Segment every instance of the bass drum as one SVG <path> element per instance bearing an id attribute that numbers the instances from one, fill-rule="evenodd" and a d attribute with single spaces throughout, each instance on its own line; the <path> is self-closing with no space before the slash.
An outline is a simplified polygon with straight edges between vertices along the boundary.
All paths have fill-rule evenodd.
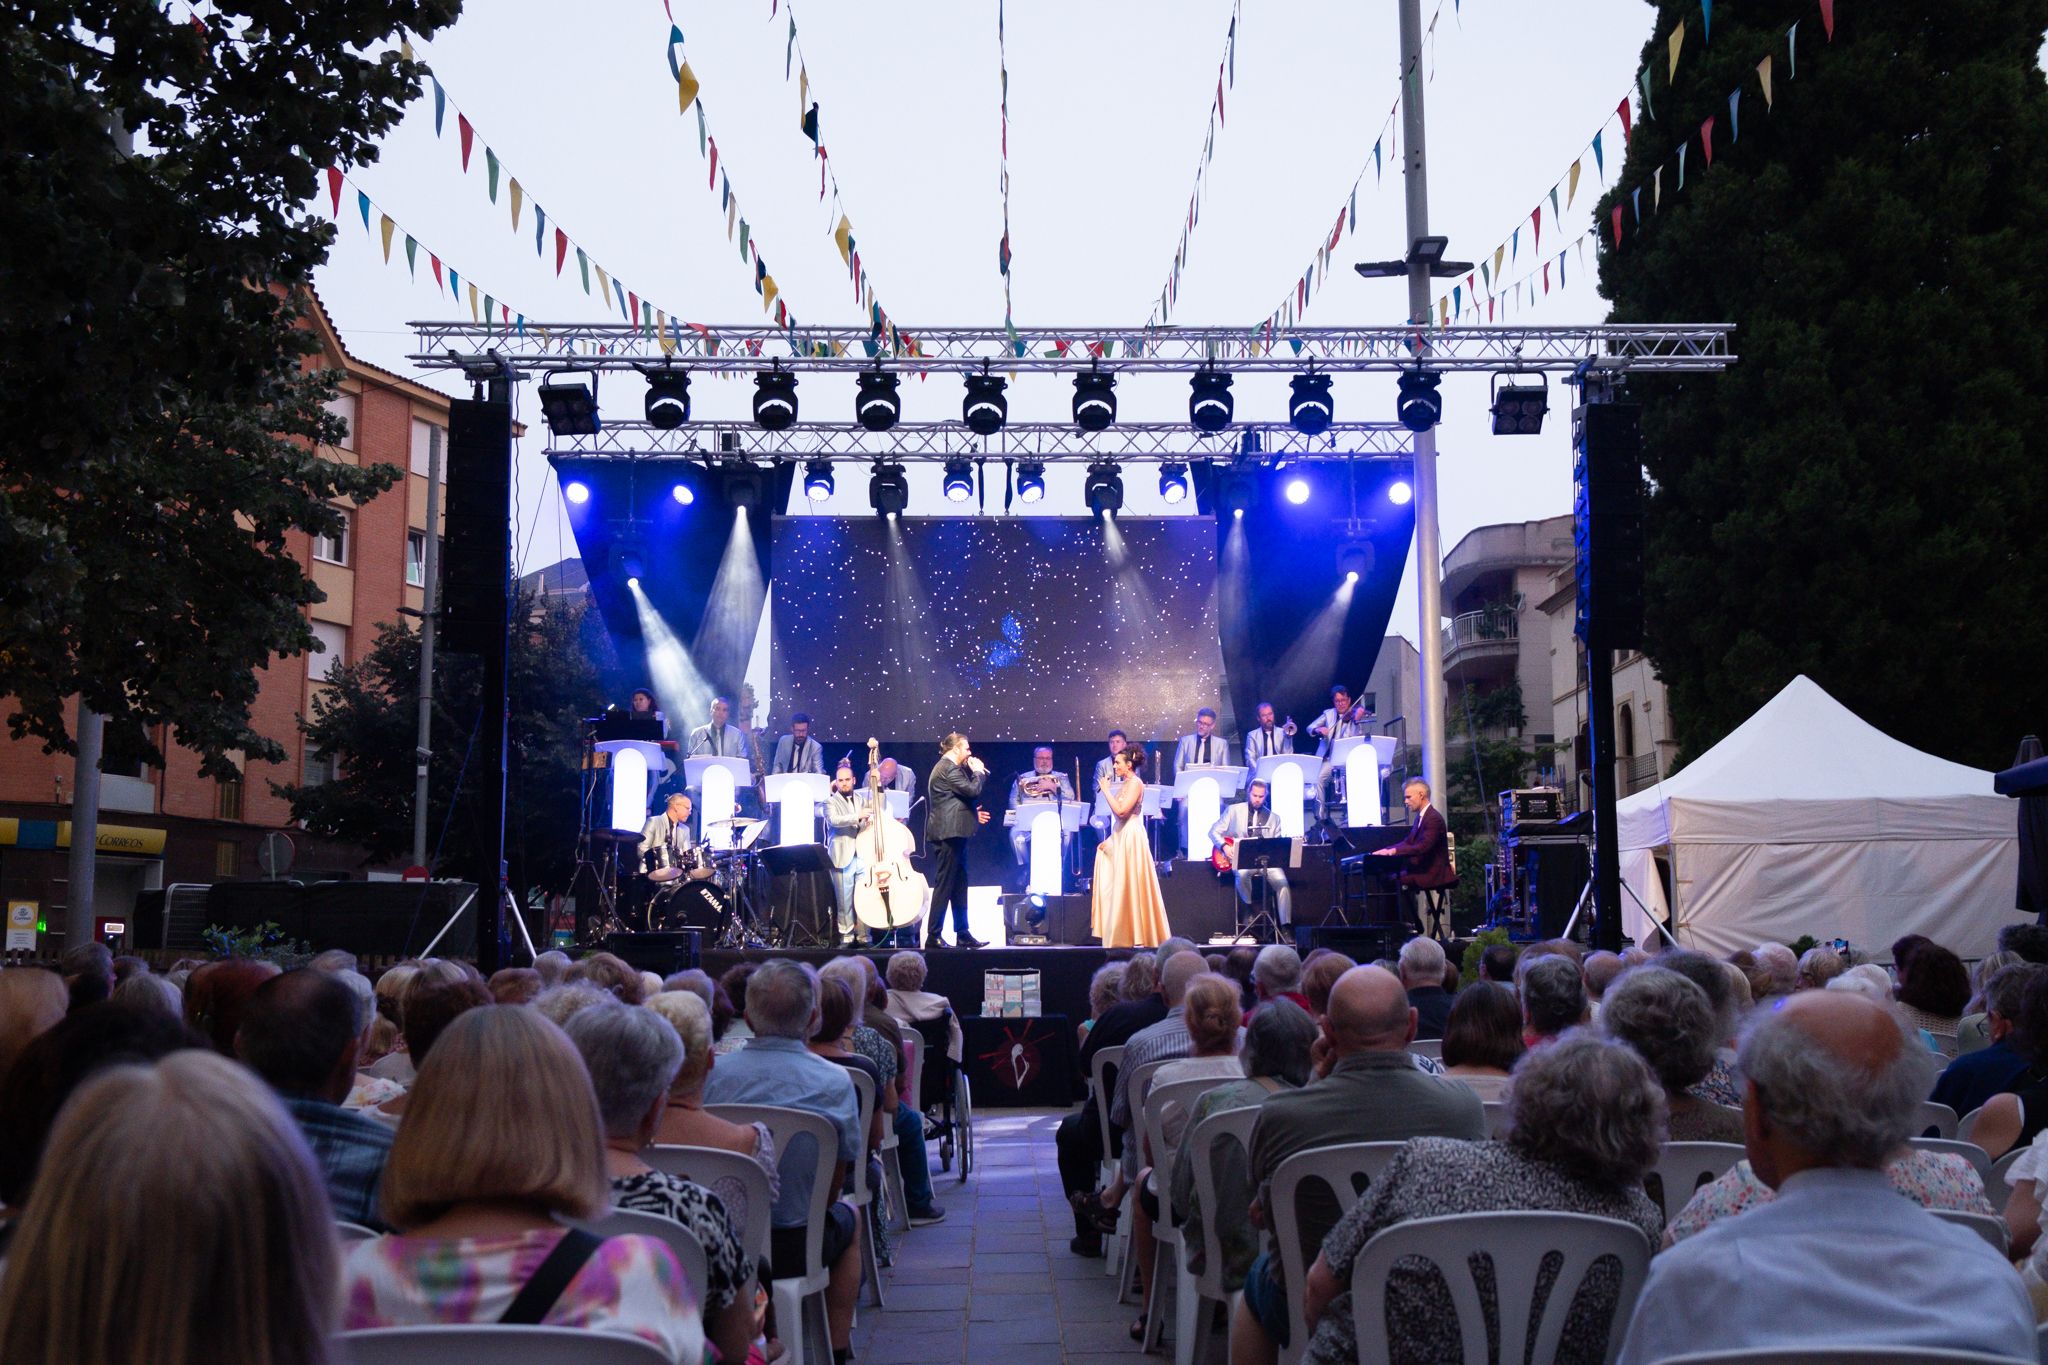
<path id="1" fill-rule="evenodd" d="M 649 910 L 650 930 L 669 931 L 689 928 L 716 932 L 724 928 L 728 912 L 728 903 L 724 892 L 711 882 L 690 880 L 675 885 L 674 891 L 656 901 Z"/>

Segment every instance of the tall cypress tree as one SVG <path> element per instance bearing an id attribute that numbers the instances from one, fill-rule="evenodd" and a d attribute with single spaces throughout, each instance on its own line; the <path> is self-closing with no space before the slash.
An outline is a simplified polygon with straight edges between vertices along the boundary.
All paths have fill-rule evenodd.
<path id="1" fill-rule="evenodd" d="M 1667 682 L 1684 753 L 1699 754 L 1802 671 L 1879 728 L 1957 761 L 2002 767 L 2022 733 L 2048 724 L 2048 292 L 2048 93 L 2038 59 L 2048 0 L 1840 0 L 1830 41 L 1815 1 L 1714 6 L 1710 45 L 1702 43 L 1700 0 L 1663 0 L 1645 53 L 1654 115 L 1640 115 L 1620 179 L 1598 206 L 1602 286 L 1617 322 L 1731 321 L 1740 362 L 1723 375 L 1640 379 L 1650 496 L 1647 550 L 1650 655 Z M 1688 29 L 1676 76 L 1667 84 L 1670 36 L 1682 20 Z M 1770 54 L 1773 104 L 1767 111 L 1757 65 Z M 1683 190 L 1672 158 L 1689 141 Z M 1707 165 L 1701 125 L 1712 117 L 1712 159 Z M 1610 215 L 1617 205 L 1624 221 L 1617 248 Z"/>

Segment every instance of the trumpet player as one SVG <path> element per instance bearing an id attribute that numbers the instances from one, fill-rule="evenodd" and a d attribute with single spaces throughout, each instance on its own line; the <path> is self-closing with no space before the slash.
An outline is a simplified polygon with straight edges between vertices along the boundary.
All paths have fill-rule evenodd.
<path id="1" fill-rule="evenodd" d="M 1033 768 L 1015 777 L 1009 795 L 1009 808 L 1013 810 L 1026 800 L 1076 800 L 1076 794 L 1067 775 L 1054 769 L 1054 755 L 1051 747 L 1042 745 L 1033 750 Z M 1020 825 L 1014 825 L 1009 836 L 1017 865 L 1022 866 L 1029 862 L 1029 830 Z"/>
<path id="2" fill-rule="evenodd" d="M 1261 701 L 1257 707 L 1257 727 L 1247 732 L 1244 739 L 1244 759 L 1246 767 L 1255 769 L 1260 759 L 1279 753 L 1292 752 L 1297 726 L 1291 716 L 1282 724 L 1276 724 L 1274 707 L 1270 701 Z"/>

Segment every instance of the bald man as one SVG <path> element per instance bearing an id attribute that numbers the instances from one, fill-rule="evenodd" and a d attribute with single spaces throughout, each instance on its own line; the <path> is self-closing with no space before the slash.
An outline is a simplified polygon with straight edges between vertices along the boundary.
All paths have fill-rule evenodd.
<path id="1" fill-rule="evenodd" d="M 1264 1212 L 1274 1171 L 1290 1156 L 1323 1145 L 1439 1136 L 1479 1141 L 1486 1137 L 1484 1114 L 1476 1093 L 1460 1081 L 1420 1070 L 1406 1047 L 1416 1036 L 1417 1016 L 1399 977 L 1377 966 L 1358 966 L 1343 973 L 1332 990 L 1317 1047 L 1317 1076 L 1306 1087 L 1271 1094 L 1262 1104 L 1251 1135 L 1249 1161 L 1257 1197 L 1252 1206 L 1254 1219 L 1270 1227 Z M 1260 1356 L 1287 1338 L 1287 1294 L 1302 1290 L 1280 1283 L 1278 1257 L 1262 1252 L 1248 1271 L 1243 1302 L 1233 1329 L 1233 1360 L 1241 1337 Z M 1342 1214 L 1333 1196 L 1316 1184 L 1305 1187 L 1298 1225 L 1307 1264 Z"/>
<path id="2" fill-rule="evenodd" d="M 1853 993 L 1810 990 L 1759 1009 L 1740 1044 L 1738 1067 L 1744 1079 L 1745 1148 L 1754 1174 L 1777 1193 L 1772 1201 L 1715 1224 L 1655 1258 L 1620 1355 L 1621 1365 L 1641 1365 L 1686 1353 L 1811 1347 L 1937 1349 L 2028 1359 L 2036 1330 L 2027 1292 L 2013 1268 L 1975 1232 L 1942 1221 L 1896 1190 L 1882 1167 L 1916 1130 L 1925 1069 L 1916 1039 L 1894 1011 Z"/>

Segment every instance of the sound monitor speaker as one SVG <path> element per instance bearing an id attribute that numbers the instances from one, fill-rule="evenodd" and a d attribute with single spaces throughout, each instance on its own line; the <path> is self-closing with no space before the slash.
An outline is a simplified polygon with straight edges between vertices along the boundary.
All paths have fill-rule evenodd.
<path id="1" fill-rule="evenodd" d="M 1402 944 L 1411 936 L 1409 930 L 1400 925 L 1310 925 L 1296 922 L 1292 928 L 1298 952 L 1304 956 L 1318 948 L 1327 948 L 1343 954 L 1359 964 L 1369 964 L 1379 959 L 1396 957 Z"/>
<path id="2" fill-rule="evenodd" d="M 1607 402 L 1582 405 L 1574 410 L 1574 539 L 1577 600 L 1575 634 L 1595 648 L 1620 649 L 1641 647 L 1644 629 L 1644 485 L 1641 464 L 1640 408 L 1633 404 Z"/>
<path id="3" fill-rule="evenodd" d="M 510 538 L 511 418 L 508 403 L 455 399 L 451 404 L 445 513 L 445 552 L 440 562 L 440 642 L 449 649 L 481 653 L 494 632 L 503 635 L 509 611 Z"/>
<path id="4" fill-rule="evenodd" d="M 614 954 L 636 970 L 653 972 L 662 977 L 697 968 L 700 964 L 701 930 L 685 930 L 633 933 L 617 931 L 605 939 L 605 950 Z"/>

